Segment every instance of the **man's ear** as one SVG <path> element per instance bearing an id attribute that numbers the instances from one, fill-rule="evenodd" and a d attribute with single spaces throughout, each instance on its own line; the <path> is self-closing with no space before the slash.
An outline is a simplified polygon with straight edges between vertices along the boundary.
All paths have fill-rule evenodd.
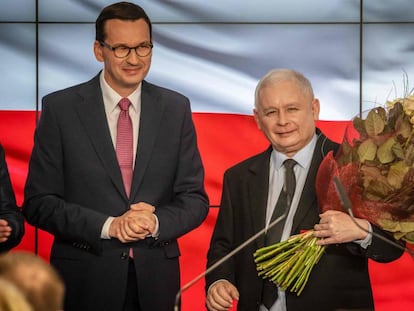
<path id="1" fill-rule="evenodd" d="M 255 121 L 257 126 L 259 130 L 262 130 L 260 123 L 260 122 L 258 114 L 259 113 L 255 107 L 253 110 L 253 112 Z"/>
<path id="2" fill-rule="evenodd" d="M 104 47 L 97 41 L 95 41 L 94 44 L 93 48 L 95 57 L 99 62 L 103 62 L 104 60 L 103 53 L 103 49 Z"/>
<path id="3" fill-rule="evenodd" d="M 312 107 L 313 117 L 315 121 L 319 120 L 320 106 L 320 104 L 319 99 L 315 98 L 314 98 L 312 102 Z"/>

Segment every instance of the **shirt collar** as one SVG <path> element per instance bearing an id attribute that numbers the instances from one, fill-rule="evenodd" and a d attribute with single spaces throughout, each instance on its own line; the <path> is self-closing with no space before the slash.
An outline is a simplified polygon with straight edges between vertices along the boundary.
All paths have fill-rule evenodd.
<path id="1" fill-rule="evenodd" d="M 317 139 L 318 136 L 315 134 L 307 145 L 297 152 L 292 159 L 293 159 L 303 168 L 307 169 L 310 165 L 312 158 L 313 153 L 316 145 Z M 271 161 L 273 162 L 275 169 L 279 169 L 283 166 L 283 162 L 289 158 L 284 154 L 279 152 L 274 149 L 273 149 L 271 157 Z"/>
<path id="2" fill-rule="evenodd" d="M 108 111 L 112 112 L 116 109 L 119 102 L 122 98 L 115 90 L 114 91 L 106 81 L 104 77 L 104 72 L 102 71 L 100 75 L 100 82 L 104 103 Z M 136 111 L 138 111 L 138 106 L 140 101 L 141 95 L 142 81 L 138 86 L 128 97 L 131 103 L 132 108 Z"/>

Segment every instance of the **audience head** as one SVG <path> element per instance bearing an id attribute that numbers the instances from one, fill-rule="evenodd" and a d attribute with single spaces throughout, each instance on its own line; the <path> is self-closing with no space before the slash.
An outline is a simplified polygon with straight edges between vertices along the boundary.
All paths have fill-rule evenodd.
<path id="1" fill-rule="evenodd" d="M 46 261 L 32 253 L 19 251 L 14 251 L 0 256 L 0 277 L 8 280 L 17 286 L 22 292 L 32 306 L 34 311 L 55 311 L 62 310 L 64 297 L 64 285 L 62 280 L 53 267 L 49 265 Z"/>
<path id="2" fill-rule="evenodd" d="M 16 285 L 4 278 L 0 278 L 0 311 L 33 311 L 33 309 L 22 292 Z"/>

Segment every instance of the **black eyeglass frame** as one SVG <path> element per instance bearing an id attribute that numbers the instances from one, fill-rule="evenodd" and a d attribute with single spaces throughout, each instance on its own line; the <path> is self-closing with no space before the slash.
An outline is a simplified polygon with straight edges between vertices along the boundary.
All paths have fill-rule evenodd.
<path id="1" fill-rule="evenodd" d="M 114 47 L 110 45 L 103 41 L 99 41 L 100 45 L 107 48 L 112 51 L 117 58 L 127 58 L 130 54 L 132 49 L 133 50 L 134 50 L 137 56 L 141 57 L 145 57 L 151 54 L 153 48 L 153 44 L 151 42 L 149 43 L 140 44 L 134 47 L 129 47 L 124 45 L 116 46 Z M 117 54 L 117 50 L 119 53 L 119 48 L 128 49 L 128 50 L 127 54 L 123 56 L 118 56 Z M 142 47 L 149 48 L 148 53 L 144 54 L 137 52 L 140 51 L 139 48 L 144 48 Z"/>

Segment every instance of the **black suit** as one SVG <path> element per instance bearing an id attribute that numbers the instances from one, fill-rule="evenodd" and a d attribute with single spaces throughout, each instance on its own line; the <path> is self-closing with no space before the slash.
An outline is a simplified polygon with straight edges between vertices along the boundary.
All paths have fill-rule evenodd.
<path id="1" fill-rule="evenodd" d="M 358 245 L 354 243 L 328 246 L 325 253 L 312 272 L 310 279 L 303 292 L 299 297 L 287 291 L 287 311 L 318 310 L 333 310 L 341 308 L 373 308 L 373 302 L 368 272 L 368 257 L 380 261 L 389 261 L 397 258 L 401 255 L 401 251 L 388 246 L 378 239 L 374 238 L 370 247 L 365 251 Z M 231 168 L 225 173 L 221 206 L 208 255 L 208 266 L 224 256 L 230 251 L 260 230 L 265 226 L 265 220 L 269 182 L 269 164 L 272 147 L 264 152 L 248 159 Z M 258 310 L 261 303 L 263 282 L 262 278 L 258 276 L 253 257 L 254 250 L 264 246 L 264 236 L 261 236 L 232 259 L 226 262 L 218 269 L 206 276 L 206 285 L 207 289 L 217 279 L 227 279 L 238 288 L 240 295 L 238 310 L 251 311 Z M 320 133 L 314 152 L 310 168 L 293 222 L 292 234 L 298 233 L 302 230 L 312 229 L 314 225 L 319 222 L 319 209 L 314 184 L 318 168 L 324 156 L 331 150 L 335 150 L 339 147 Z"/>
<path id="2" fill-rule="evenodd" d="M 8 238 L 6 242 L 0 243 L 0 252 L 3 252 L 9 250 L 19 244 L 23 236 L 24 232 L 24 220 L 23 216 L 21 212 L 18 208 L 16 204 L 15 196 L 13 190 L 8 170 L 3 147 L 0 144 L 0 219 L 7 220 L 8 224 L 12 229 L 11 235 Z"/>
<path id="3" fill-rule="evenodd" d="M 169 311 L 173 308 L 175 296 L 179 288 L 179 252 L 177 238 L 198 226 L 206 217 L 208 210 L 208 202 L 203 185 L 204 173 L 199 153 L 188 99 L 178 93 L 142 81 L 141 113 L 137 152 L 130 199 L 126 194 L 106 118 L 98 75 L 90 81 L 46 96 L 43 100 L 42 115 L 35 134 L 35 145 L 33 150 L 25 192 L 24 214 L 30 223 L 55 235 L 50 261 L 62 275 L 67 287 L 65 311 L 96 310 L 121 311 L 125 294 L 128 266 L 128 249 L 133 246 L 140 304 L 143 311 Z M 102 227 L 108 216 L 119 216 L 126 212 L 131 203 L 146 202 L 156 207 L 155 213 L 159 220 L 160 230 L 159 239 L 149 238 L 135 243 L 123 244 L 116 239 L 104 240 L 100 238 Z"/>

